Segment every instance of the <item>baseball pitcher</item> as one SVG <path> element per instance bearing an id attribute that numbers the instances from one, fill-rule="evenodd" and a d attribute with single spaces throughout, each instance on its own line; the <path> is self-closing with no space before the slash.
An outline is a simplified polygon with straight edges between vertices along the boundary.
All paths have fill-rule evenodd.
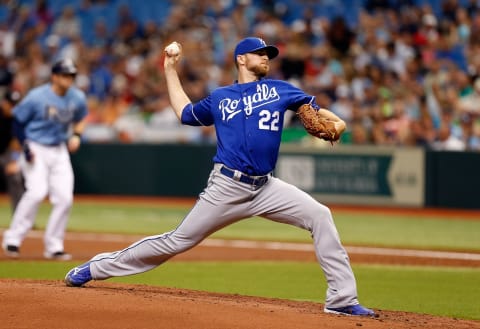
<path id="1" fill-rule="evenodd" d="M 329 208 L 313 199 L 310 195 L 272 175 L 278 156 L 285 111 L 289 110 L 296 111 L 301 108 L 299 115 L 312 135 L 333 142 L 337 141 L 346 126 L 342 120 L 326 109 L 319 109 L 314 97 L 286 82 L 266 78 L 269 68 L 269 61 L 278 55 L 279 51 L 275 46 L 265 44 L 262 39 L 249 37 L 240 41 L 234 50 L 234 58 L 238 71 L 238 80 L 234 84 L 216 89 L 207 97 L 193 104 L 183 89 L 176 69 L 181 53 L 181 45 L 174 43 L 166 48 L 164 66 L 167 86 L 171 104 L 178 118 L 183 124 L 195 126 L 215 126 L 218 144 L 207 186 L 200 195 L 195 205 L 175 230 L 158 235 L 147 237 L 120 251 L 99 254 L 86 263 L 74 268 L 67 273 L 65 280 L 68 286 L 81 286 L 91 280 L 102 280 L 113 277 L 130 275 L 150 270 L 162 264 L 174 256 L 195 246 L 208 236 L 226 226 L 243 219 L 257 216 L 276 222 L 289 224 L 310 231 L 318 260 L 328 283 L 324 312 L 362 316 L 376 316 L 373 311 L 360 305 L 357 298 L 356 282 L 346 252 L 341 243 Z"/>

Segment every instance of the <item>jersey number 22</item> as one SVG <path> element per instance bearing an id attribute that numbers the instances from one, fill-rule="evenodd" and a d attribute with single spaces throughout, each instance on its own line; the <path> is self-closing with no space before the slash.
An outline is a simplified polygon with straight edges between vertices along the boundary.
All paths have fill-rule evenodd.
<path id="1" fill-rule="evenodd" d="M 280 113 L 276 111 L 272 113 L 267 110 L 262 110 L 259 114 L 260 117 L 259 122 L 259 129 L 264 130 L 278 131 L 279 129 Z"/>

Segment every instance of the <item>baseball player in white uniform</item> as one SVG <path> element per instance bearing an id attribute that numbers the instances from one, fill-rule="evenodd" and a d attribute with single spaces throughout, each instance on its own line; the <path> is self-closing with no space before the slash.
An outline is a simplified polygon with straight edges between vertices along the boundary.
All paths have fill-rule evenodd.
<path id="1" fill-rule="evenodd" d="M 48 259 L 63 260 L 71 259 L 71 255 L 64 251 L 64 236 L 73 200 L 74 176 L 69 153 L 77 151 L 81 142 L 81 134 L 84 128 L 87 109 L 86 97 L 83 91 L 73 86 L 77 68 L 71 59 L 62 59 L 52 66 L 51 82 L 32 89 L 13 110 L 14 120 L 14 132 L 19 141 L 23 146 L 23 152 L 20 162 L 25 181 L 26 190 L 16 208 L 9 228 L 4 233 L 2 247 L 7 256 L 17 258 L 20 254 L 20 247 L 26 235 L 33 225 L 40 205 L 48 194 L 52 207 L 44 235 L 44 257 Z"/>
<path id="2" fill-rule="evenodd" d="M 171 104 L 179 120 L 184 124 L 196 126 L 215 126 L 217 138 L 217 152 L 213 158 L 214 164 L 206 187 L 199 197 L 195 205 L 175 230 L 158 235 L 147 237 L 120 251 L 98 254 L 87 262 L 69 271 L 64 279 L 68 286 L 81 286 L 92 280 L 103 280 L 113 277 L 130 275 L 150 270 L 162 264 L 174 256 L 195 246 L 208 236 L 226 226 L 243 219 L 257 216 L 276 222 L 289 224 L 310 231 L 318 260 L 326 277 L 328 285 L 324 311 L 328 313 L 362 316 L 375 316 L 375 312 L 358 304 L 356 283 L 347 254 L 341 243 L 329 209 L 298 188 L 277 178 L 272 175 L 278 156 L 285 111 L 290 110 L 296 111 L 302 104 L 315 104 L 315 98 L 287 82 L 265 78 L 269 70 L 269 61 L 280 53 L 276 47 L 267 44 L 260 38 L 246 38 L 239 42 L 235 48 L 234 57 L 238 70 L 238 81 L 231 85 L 218 88 L 205 98 L 193 104 L 182 87 L 176 68 L 181 52 L 181 45 L 168 46 L 165 51 L 164 69 Z M 344 121 L 330 113 L 330 118 L 345 128 Z"/>

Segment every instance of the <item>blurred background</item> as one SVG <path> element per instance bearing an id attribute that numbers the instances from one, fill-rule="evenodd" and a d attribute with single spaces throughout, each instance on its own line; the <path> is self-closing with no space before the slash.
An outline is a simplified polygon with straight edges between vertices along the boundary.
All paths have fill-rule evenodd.
<path id="1" fill-rule="evenodd" d="M 480 208 L 475 193 L 480 145 L 480 0 L 323 0 L 319 1 L 297 0 L 208 0 L 200 1 L 110 0 L 41 0 L 3 1 L 0 6 L 0 90 L 14 89 L 24 94 L 31 88 L 48 80 L 52 63 L 61 57 L 72 57 L 80 69 L 75 83 L 87 93 L 90 112 L 84 138 L 83 160 L 74 159 L 76 173 L 81 179 L 76 189 L 81 192 L 124 193 L 132 184 L 105 190 L 96 186 L 82 186 L 86 180 L 99 181 L 108 170 L 92 169 L 92 160 L 106 153 L 105 149 L 90 149 L 110 144 L 199 145 L 206 147 L 206 155 L 211 158 L 210 146 L 215 146 L 215 133 L 211 127 L 197 128 L 181 126 L 170 108 L 163 77 L 162 51 L 173 39 L 182 43 L 185 55 L 181 63 L 180 74 L 187 93 L 194 101 L 203 98 L 216 87 L 232 83 L 236 75 L 233 59 L 233 49 L 238 41 L 247 36 L 257 36 L 280 48 L 280 56 L 271 62 L 271 77 L 287 80 L 316 96 L 318 104 L 333 111 L 347 122 L 348 127 L 339 147 L 366 147 L 367 159 L 352 169 L 339 164 L 338 158 L 326 165 L 313 155 L 314 168 L 337 168 L 337 180 L 325 185 L 305 183 L 302 187 L 319 195 L 334 191 L 333 202 L 357 202 L 362 195 L 369 194 L 371 203 L 383 203 L 381 197 L 398 198 L 399 193 L 404 195 L 397 204 Z M 292 114 L 285 122 L 283 141 L 285 145 L 301 145 L 311 150 L 327 148 L 325 144 L 308 136 Z M 281 176 L 299 182 L 287 157 L 279 162 Z M 372 176 L 370 181 L 342 182 L 353 169 L 355 177 Z M 396 151 L 408 148 L 421 149 L 421 155 L 398 155 Z M 448 170 L 460 164 L 468 166 L 456 169 L 462 176 L 450 176 Z M 139 194 L 164 194 L 157 189 L 134 191 Z M 439 152 L 455 152 L 445 162 Z M 347 153 L 340 159 L 342 164 L 352 163 Z M 197 194 L 203 179 L 188 194 Z M 313 181 L 326 180 L 313 172 Z M 145 178 L 145 184 L 164 182 Z M 381 150 L 388 148 L 386 164 Z M 397 168 L 413 167 L 399 174 Z M 469 154 L 467 158 L 456 158 L 459 153 Z M 309 163 L 296 159 L 306 169 Z M 131 167 L 140 173 L 143 168 Z M 159 168 L 144 168 L 149 172 Z M 185 195 L 181 190 L 174 195 Z"/>

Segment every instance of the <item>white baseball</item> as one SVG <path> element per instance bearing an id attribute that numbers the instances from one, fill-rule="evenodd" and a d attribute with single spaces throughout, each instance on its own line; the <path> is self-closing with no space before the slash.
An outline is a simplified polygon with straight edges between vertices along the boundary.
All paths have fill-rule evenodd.
<path id="1" fill-rule="evenodd" d="M 178 43 L 177 42 L 173 42 L 171 43 L 165 47 L 165 52 L 170 56 L 175 56 L 179 54 L 180 52 L 180 48 Z"/>

